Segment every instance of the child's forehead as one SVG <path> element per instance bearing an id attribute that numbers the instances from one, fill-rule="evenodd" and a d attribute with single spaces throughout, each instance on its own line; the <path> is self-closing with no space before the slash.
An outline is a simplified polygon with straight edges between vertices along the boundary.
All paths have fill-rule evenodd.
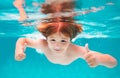
<path id="1" fill-rule="evenodd" d="M 71 38 L 69 37 L 64 35 L 63 33 L 58 32 L 56 33 L 55 33 L 49 36 L 50 38 L 54 38 L 58 37 L 64 39 Z"/>

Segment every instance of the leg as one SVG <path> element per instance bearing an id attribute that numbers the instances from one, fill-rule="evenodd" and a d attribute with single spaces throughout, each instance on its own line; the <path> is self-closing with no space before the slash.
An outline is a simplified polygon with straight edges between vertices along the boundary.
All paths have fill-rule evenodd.
<path id="1" fill-rule="evenodd" d="M 24 9 L 23 4 L 25 3 L 24 0 L 15 0 L 13 3 L 14 6 L 18 9 L 20 16 L 19 20 L 22 21 L 26 20 L 27 19 L 27 15 Z"/>

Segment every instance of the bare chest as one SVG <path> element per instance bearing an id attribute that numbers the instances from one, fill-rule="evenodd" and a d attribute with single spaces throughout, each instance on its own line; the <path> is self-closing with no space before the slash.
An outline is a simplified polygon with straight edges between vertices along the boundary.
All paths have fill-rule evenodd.
<path id="1" fill-rule="evenodd" d="M 49 54 L 45 54 L 46 58 L 51 62 L 55 64 L 67 65 L 71 63 L 75 60 L 79 58 L 78 57 L 69 55 L 55 55 L 51 54 L 47 53 Z"/>

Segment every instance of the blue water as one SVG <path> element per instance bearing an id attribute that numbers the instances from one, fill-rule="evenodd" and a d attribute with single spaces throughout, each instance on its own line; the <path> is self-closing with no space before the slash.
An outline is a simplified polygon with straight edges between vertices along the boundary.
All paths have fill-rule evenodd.
<path id="1" fill-rule="evenodd" d="M 86 8 L 88 9 L 93 6 L 97 7 L 102 6 L 106 7 L 103 10 L 85 15 L 81 16 L 76 16 L 75 18 L 77 23 L 81 23 L 83 25 L 83 29 L 84 29 L 83 33 L 74 39 L 74 44 L 84 46 L 86 42 L 87 43 L 89 44 L 89 48 L 100 52 L 109 54 L 115 57 L 118 61 L 118 65 L 114 68 L 110 69 L 103 66 L 99 66 L 95 68 L 90 68 L 84 60 L 80 59 L 79 59 L 75 61 L 69 65 L 65 66 L 51 63 L 47 59 L 43 54 L 38 53 L 35 49 L 27 48 L 26 50 L 26 54 L 27 56 L 25 60 L 20 62 L 14 60 L 14 53 L 16 41 L 19 37 L 40 37 L 42 36 L 36 36 L 39 34 L 35 27 L 36 26 L 31 26 L 25 27 L 20 24 L 17 20 L 19 17 L 18 11 L 13 7 L 12 2 L 14 0 L 6 0 L 6 2 L 0 2 L 0 78 L 120 78 L 120 64 L 119 66 L 120 58 L 120 8 L 120 0 L 102 0 L 96 1 L 90 0 L 84 1 L 86 0 L 77 0 L 76 10 L 77 9 L 78 10 Z M 31 18 L 36 20 L 36 19 L 44 16 L 35 11 L 36 10 L 35 8 L 31 6 L 31 2 L 34 1 L 38 1 L 43 4 L 44 0 L 26 0 L 29 8 L 26 8 L 27 12 L 30 17 Z M 115 4 L 113 5 L 107 5 L 108 2 L 112 2 Z"/>

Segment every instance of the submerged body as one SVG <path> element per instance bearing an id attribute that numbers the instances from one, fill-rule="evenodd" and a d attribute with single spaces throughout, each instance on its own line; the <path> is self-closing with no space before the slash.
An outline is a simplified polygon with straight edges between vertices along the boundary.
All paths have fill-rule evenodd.
<path id="1" fill-rule="evenodd" d="M 108 54 L 103 54 L 99 52 L 97 52 L 90 50 L 89 49 L 87 45 L 84 47 L 75 45 L 71 43 L 71 39 L 77 35 L 77 32 L 81 32 L 83 30 L 78 26 L 73 24 L 62 22 L 56 22 L 58 23 L 53 22 L 55 23 L 50 23 L 46 25 L 44 24 L 39 27 L 38 26 L 38 30 L 47 38 L 45 39 L 35 40 L 28 38 L 22 38 L 18 39 L 17 44 L 16 42 L 15 59 L 19 61 L 19 60 L 23 60 L 25 57 L 26 56 L 24 51 L 26 47 L 29 47 L 37 49 L 41 49 L 41 50 L 45 55 L 49 61 L 56 64 L 67 65 L 71 63 L 75 60 L 79 58 L 81 58 L 85 60 L 89 65 L 91 67 L 95 67 L 99 65 L 101 65 L 112 68 L 112 67 L 116 66 L 117 62 L 115 58 Z"/>
<path id="2" fill-rule="evenodd" d="M 68 42 L 67 44 L 67 42 L 55 41 L 51 40 L 51 37 L 49 42 L 49 37 L 48 40 L 40 39 L 42 40 L 34 40 L 26 38 L 20 38 L 17 43 L 16 48 L 16 52 L 15 56 L 16 60 L 23 60 L 25 57 L 26 56 L 24 52 L 24 47 L 26 46 L 31 47 L 37 49 L 41 49 L 42 53 L 43 51 L 45 55 L 49 61 L 56 64 L 67 65 L 71 63 L 75 60 L 79 58 L 81 58 L 87 61 L 90 66 L 92 67 L 96 67 L 98 65 L 103 65 L 109 67 L 114 67 L 116 65 L 116 61 L 115 58 L 114 58 L 111 56 L 107 54 L 103 54 L 93 51 L 90 50 L 89 52 L 87 49 L 87 45 L 86 47 L 78 46 L 77 46 L 73 44 Z"/>

